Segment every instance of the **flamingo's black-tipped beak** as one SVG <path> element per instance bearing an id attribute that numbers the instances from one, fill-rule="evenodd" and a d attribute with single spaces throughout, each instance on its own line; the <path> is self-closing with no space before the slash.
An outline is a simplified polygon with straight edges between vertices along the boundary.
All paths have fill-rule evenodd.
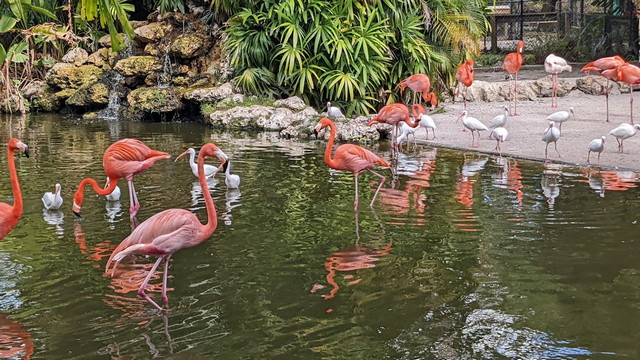
<path id="1" fill-rule="evenodd" d="M 73 213 L 77 218 L 82 219 L 82 217 L 80 213 L 80 212 L 73 211 Z"/>
<path id="2" fill-rule="evenodd" d="M 227 171 L 228 165 L 229 167 L 229 162 L 227 161 L 226 160 L 223 164 L 223 172 L 226 173 Z"/>
<path id="3" fill-rule="evenodd" d="M 318 139 L 318 134 L 319 132 L 315 129 L 314 128 L 313 132 L 316 139 Z"/>
<path id="4" fill-rule="evenodd" d="M 25 146 L 24 153 L 24 154 L 28 159 L 30 156 L 29 147 L 27 146 Z"/>

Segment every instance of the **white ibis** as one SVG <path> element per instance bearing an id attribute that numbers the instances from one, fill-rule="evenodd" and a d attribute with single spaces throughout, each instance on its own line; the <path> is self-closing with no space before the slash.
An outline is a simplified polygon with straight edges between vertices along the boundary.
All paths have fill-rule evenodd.
<path id="1" fill-rule="evenodd" d="M 549 143 L 553 142 L 555 150 L 559 157 L 561 157 L 557 149 L 557 141 L 560 137 L 560 130 L 555 127 L 555 122 L 550 120 L 547 130 L 543 133 L 542 141 L 546 142 L 545 153 L 545 163 L 548 159 L 547 152 Z"/>
<path id="2" fill-rule="evenodd" d="M 112 202 L 120 201 L 121 193 L 120 187 L 116 185 L 114 189 L 111 193 L 106 195 L 105 197 L 107 201 L 114 201 Z M 107 176 L 107 180 L 105 184 L 104 188 L 108 188 L 110 184 L 110 180 Z"/>
<path id="3" fill-rule="evenodd" d="M 623 141 L 626 139 L 631 137 L 635 135 L 638 129 L 640 129 L 640 125 L 636 124 L 632 125 L 627 123 L 623 123 L 611 130 L 608 134 L 615 137 L 618 143 L 618 152 L 624 152 Z"/>
<path id="4" fill-rule="evenodd" d="M 553 113 L 548 116 L 547 116 L 546 120 L 555 122 L 556 123 L 560 124 L 559 127 L 561 132 L 562 122 L 563 124 L 566 120 L 567 122 L 571 116 L 571 115 L 576 116 L 573 107 L 570 107 L 569 111 L 558 111 Z"/>
<path id="5" fill-rule="evenodd" d="M 225 174 L 225 183 L 227 188 L 230 189 L 235 189 L 239 188 L 240 183 L 240 179 L 239 175 L 233 174 L 230 173 L 230 161 L 228 160 L 224 163 L 223 167 Z"/>
<path id="6" fill-rule="evenodd" d="M 63 203 L 63 199 L 61 196 L 61 185 L 57 183 L 55 186 L 55 192 L 47 192 L 43 195 L 42 200 L 44 207 L 48 210 L 57 210 L 61 207 Z"/>
<path id="7" fill-rule="evenodd" d="M 181 154 L 178 158 L 189 153 L 190 158 L 189 159 L 189 164 L 194 175 L 194 176 L 198 177 L 198 167 L 195 161 L 196 152 L 194 148 L 188 148 L 185 152 Z M 205 164 L 204 167 L 205 177 L 210 178 L 214 176 L 218 172 L 221 167 L 216 167 L 211 165 Z"/>
<path id="8" fill-rule="evenodd" d="M 474 131 L 478 132 L 478 144 L 479 146 L 480 135 L 479 131 L 489 131 L 488 127 L 477 119 L 473 117 L 469 117 L 466 109 L 461 114 L 456 120 L 456 123 L 461 117 L 464 127 L 470 130 L 472 134 L 472 146 L 474 145 L 475 139 Z"/>
<path id="9" fill-rule="evenodd" d="M 498 151 L 501 158 L 501 152 L 500 143 L 506 141 L 508 136 L 508 132 L 506 128 L 502 127 L 497 127 L 493 129 L 492 130 L 490 134 L 492 138 L 496 140 L 497 143 L 495 148 L 493 149 Z"/>
<path id="10" fill-rule="evenodd" d="M 327 102 L 327 116 L 331 118 L 337 119 L 338 118 L 345 118 L 345 116 L 340 109 L 340 108 L 334 106 L 333 107 L 331 102 Z"/>
<path id="11" fill-rule="evenodd" d="M 597 152 L 598 154 L 598 164 L 599 166 L 599 162 L 600 156 L 604 149 L 605 143 L 605 136 L 601 136 L 603 137 L 597 139 L 593 139 L 588 145 L 588 150 L 589 148 L 587 161 L 590 165 L 590 153 L 593 152 Z"/>

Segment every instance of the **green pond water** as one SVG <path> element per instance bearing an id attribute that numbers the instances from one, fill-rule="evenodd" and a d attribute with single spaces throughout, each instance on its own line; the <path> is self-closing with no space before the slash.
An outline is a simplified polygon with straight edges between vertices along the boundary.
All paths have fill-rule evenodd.
<path id="1" fill-rule="evenodd" d="M 2 148 L 10 137 L 17 137 L 30 146 L 32 158 L 15 157 L 26 206 L 19 224 L 0 244 L 0 358 L 63 359 L 507 359 L 640 359 L 640 244 L 638 236 L 640 200 L 636 173 L 573 168 L 425 147 L 399 154 L 397 179 L 392 181 L 389 169 L 377 169 L 389 177 L 372 210 L 367 206 L 378 183 L 375 175 L 361 174 L 359 212 L 353 210 L 353 175 L 329 170 L 322 160 L 325 141 L 286 141 L 270 133 L 223 133 L 195 123 L 135 123 L 101 120 L 85 121 L 59 116 L 2 117 Z M 153 258 L 131 257 L 122 263 L 114 279 L 103 274 L 106 261 L 114 247 L 131 232 L 127 183 L 119 182 L 123 195 L 120 204 L 109 203 L 86 188 L 81 221 L 71 213 L 72 196 L 83 177 L 92 177 L 103 183 L 102 154 L 111 143 L 125 137 L 136 137 L 153 148 L 171 153 L 173 159 L 159 162 L 134 180 L 141 204 L 137 219 L 141 221 L 160 211 L 172 207 L 191 209 L 203 222 L 207 217 L 201 190 L 186 161 L 172 162 L 186 148 L 213 141 L 231 157 L 232 171 L 243 178 L 239 191 L 227 190 L 220 175 L 208 183 L 218 211 L 219 226 L 213 236 L 199 246 L 177 252 L 169 263 L 169 311 L 160 314 L 135 293 L 153 262 Z M 60 211 L 45 211 L 40 198 L 60 182 L 65 203 Z M 0 160 L 0 202 L 13 202 L 4 154 Z M 160 300 L 161 271 L 150 282 L 148 294 Z M 375 143 L 370 149 L 389 160 L 389 149 Z"/>

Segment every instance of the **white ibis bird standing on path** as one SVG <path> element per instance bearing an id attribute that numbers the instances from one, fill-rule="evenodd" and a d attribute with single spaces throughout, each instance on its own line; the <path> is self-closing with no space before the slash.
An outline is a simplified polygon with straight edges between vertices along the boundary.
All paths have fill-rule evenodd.
<path id="1" fill-rule="evenodd" d="M 558 111 L 551 114 L 546 118 L 546 120 L 555 122 L 556 123 L 560 124 L 559 127 L 560 132 L 561 132 L 562 124 L 566 121 L 568 121 L 572 114 L 575 117 L 574 107 L 570 107 L 569 111 Z"/>
<path id="2" fill-rule="evenodd" d="M 499 156 L 501 157 L 501 152 L 500 143 L 506 141 L 508 136 L 508 132 L 506 128 L 502 127 L 497 127 L 493 129 L 492 130 L 490 134 L 492 138 L 496 140 L 497 144 L 494 150 L 499 152 Z"/>
<path id="3" fill-rule="evenodd" d="M 618 143 L 618 152 L 624 152 L 623 141 L 626 139 L 631 137 L 635 135 L 638 129 L 640 129 L 640 125 L 636 124 L 632 125 L 627 123 L 623 123 L 611 130 L 608 134 L 615 137 Z"/>
<path id="4" fill-rule="evenodd" d="M 478 145 L 475 147 L 479 146 L 480 135 L 479 131 L 489 131 L 488 127 L 477 119 L 473 117 L 469 117 L 466 109 L 461 114 L 456 120 L 456 123 L 461 117 L 464 127 L 470 130 L 472 134 L 472 148 L 475 142 L 475 138 L 474 131 L 478 132 Z"/>
<path id="5" fill-rule="evenodd" d="M 598 154 L 598 164 L 599 166 L 599 162 L 600 156 L 604 149 L 605 143 L 605 136 L 601 136 L 603 137 L 597 139 L 593 139 L 588 145 L 588 150 L 589 148 L 588 154 L 587 163 L 590 164 L 590 153 L 593 152 L 597 152 Z"/>
<path id="6" fill-rule="evenodd" d="M 553 142 L 555 150 L 559 157 L 561 157 L 557 149 L 557 141 L 560 137 L 561 134 L 559 129 L 555 127 L 555 122 L 550 120 L 547 130 L 543 133 L 542 141 L 546 142 L 545 153 L 545 162 L 548 161 L 548 147 L 549 143 Z"/>

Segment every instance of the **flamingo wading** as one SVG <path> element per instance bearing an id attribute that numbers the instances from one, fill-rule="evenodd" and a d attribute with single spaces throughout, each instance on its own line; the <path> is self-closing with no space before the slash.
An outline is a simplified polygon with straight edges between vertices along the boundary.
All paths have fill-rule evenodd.
<path id="1" fill-rule="evenodd" d="M 103 166 L 109 181 L 109 186 L 105 188 L 101 188 L 95 179 L 90 178 L 86 178 L 81 181 L 78 189 L 74 195 L 73 208 L 74 214 L 81 218 L 80 212 L 84 196 L 84 188 L 88 183 L 98 195 L 105 196 L 112 193 L 117 185 L 118 179 L 123 178 L 127 180 L 129 188 L 130 204 L 130 217 L 134 217 L 140 206 L 133 183 L 133 177 L 151 167 L 157 161 L 170 158 L 169 153 L 151 149 L 142 142 L 136 139 L 129 138 L 125 138 L 114 143 L 108 147 L 103 156 Z"/>
<path id="2" fill-rule="evenodd" d="M 22 214 L 23 208 L 23 200 L 15 165 L 14 158 L 15 149 L 23 152 L 25 157 L 29 157 L 29 147 L 17 138 L 13 138 L 8 141 L 7 163 L 13 195 L 14 204 L 10 205 L 6 203 L 0 202 L 0 240 L 4 238 L 17 224 Z"/>
<path id="3" fill-rule="evenodd" d="M 214 143 L 208 143 L 201 148 L 198 158 L 199 181 L 203 191 L 207 213 L 207 225 L 202 224 L 194 213 L 188 210 L 175 208 L 165 210 L 150 217 L 134 229 L 128 237 L 124 239 L 112 253 L 106 265 L 105 272 L 109 272 L 112 262 L 113 266 L 111 273 L 112 277 L 119 262 L 128 255 L 136 254 L 159 257 L 156 261 L 138 290 L 138 294 L 152 305 L 159 310 L 168 307 L 167 286 L 167 276 L 170 257 L 180 249 L 193 247 L 207 240 L 213 233 L 217 227 L 217 216 L 214 202 L 207 186 L 206 178 L 204 174 L 204 162 L 206 157 L 216 157 L 224 163 L 228 160 L 226 156 Z M 162 288 L 162 297 L 163 307 L 161 307 L 145 293 L 145 288 L 159 265 L 164 260 L 164 272 Z"/>
<path id="4" fill-rule="evenodd" d="M 380 183 L 369 206 L 373 207 L 376 197 L 386 178 L 382 175 L 372 170 L 375 165 L 379 165 L 392 168 L 387 162 L 370 151 L 353 144 L 344 144 L 339 146 L 335 151 L 334 157 L 332 159 L 331 154 L 336 135 L 336 131 L 335 124 L 327 118 L 322 118 L 318 123 L 314 129 L 316 136 L 324 127 L 330 127 L 330 135 L 324 155 L 325 162 L 331 169 L 353 172 L 355 179 L 355 195 L 354 208 L 357 209 L 359 201 L 358 198 L 358 177 L 361 172 L 368 171 L 380 178 Z"/>

